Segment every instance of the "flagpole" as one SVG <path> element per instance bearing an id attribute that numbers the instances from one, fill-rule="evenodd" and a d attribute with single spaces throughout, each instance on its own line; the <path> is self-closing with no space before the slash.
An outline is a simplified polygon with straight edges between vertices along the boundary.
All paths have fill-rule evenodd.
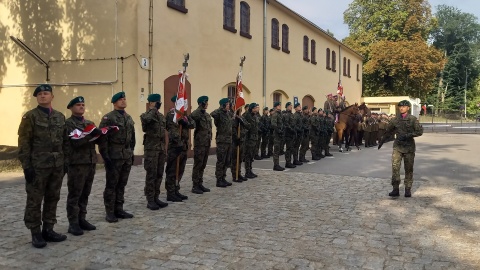
<path id="1" fill-rule="evenodd" d="M 188 52 L 185 56 L 184 54 L 184 60 L 183 67 L 184 67 L 182 76 L 180 78 L 181 81 L 183 81 L 184 76 L 186 76 L 186 71 L 188 66 L 189 54 Z M 179 174 L 180 159 L 180 155 L 177 156 L 176 165 L 176 186 L 179 186 L 180 179 Z M 180 137 L 180 141 L 182 141 L 182 137 L 183 125 L 180 124 L 179 133 Z M 182 117 L 184 117 L 186 113 L 184 109 L 184 111 Z M 184 90 L 186 93 L 186 87 L 185 89 L 186 84 L 185 82 Z M 177 93 L 177 101 L 178 99 L 178 91 Z M 179 87 L 181 83 L 181 82 L 179 82 Z"/>
<path id="2" fill-rule="evenodd" d="M 239 167 L 240 161 L 239 163 L 240 155 L 240 143 L 239 145 L 240 139 L 240 134 L 241 136 L 240 127 L 240 123 L 238 123 L 237 130 L 237 149 L 236 168 L 236 179 L 238 182 L 239 178 Z M 246 58 L 245 56 L 244 56 L 240 58 L 241 62 L 240 63 L 240 72 L 244 71 L 243 70 L 243 65 Z M 236 108 L 236 100 L 238 96 L 238 88 L 237 90 L 237 96 L 235 99 L 235 105 L 236 113 L 240 118 L 241 106 L 240 108 Z M 238 77 L 237 79 L 237 88 L 238 86 Z"/>

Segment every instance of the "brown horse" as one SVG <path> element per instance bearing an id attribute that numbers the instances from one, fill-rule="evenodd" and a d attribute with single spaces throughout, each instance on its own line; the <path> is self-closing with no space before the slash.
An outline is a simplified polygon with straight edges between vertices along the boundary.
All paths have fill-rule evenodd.
<path id="1" fill-rule="evenodd" d="M 344 134 L 345 131 L 349 131 L 353 128 L 357 128 L 354 126 L 352 126 L 352 122 L 348 120 L 353 116 L 357 115 L 359 112 L 359 107 L 357 103 L 355 103 L 355 104 L 348 107 L 341 111 L 339 114 L 338 122 L 335 124 L 335 128 L 337 132 L 338 139 L 337 143 L 339 148 L 340 153 L 341 152 L 345 151 L 342 147 L 343 138 Z M 349 134 L 349 132 L 346 133 Z"/>

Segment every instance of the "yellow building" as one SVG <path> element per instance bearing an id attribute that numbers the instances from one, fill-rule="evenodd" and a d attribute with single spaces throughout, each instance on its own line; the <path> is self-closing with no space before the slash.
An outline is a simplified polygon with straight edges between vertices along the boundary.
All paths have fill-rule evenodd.
<path id="1" fill-rule="evenodd" d="M 246 103 L 254 102 L 270 107 L 277 100 L 284 104 L 296 97 L 305 105 L 322 107 L 326 94 L 335 92 L 340 79 L 349 103 L 360 101 L 362 90 L 362 57 L 315 25 L 276 0 L 231 0 L 217 1 L 211 0 L 117 1 L 113 0 L 51 1 L 44 0 L 28 1 L 5 0 L 0 3 L 0 113 L 0 145 L 17 145 L 17 131 L 22 114 L 37 105 L 32 93 L 35 85 L 46 82 L 54 86 L 54 108 L 70 117 L 66 105 L 73 97 L 81 95 L 86 99 L 87 111 L 85 116 L 98 124 L 102 116 L 113 108 L 110 102 L 112 94 L 124 90 L 129 104 L 127 110 L 136 122 L 137 138 L 142 138 L 139 116 L 145 109 L 148 93 L 161 93 L 165 112 L 173 106 L 169 99 L 175 94 L 178 83 L 177 71 L 182 69 L 183 54 L 190 53 L 187 89 L 190 104 L 196 109 L 196 99 L 203 94 L 210 97 L 209 112 L 217 108 L 219 99 L 235 94 L 235 82 L 241 56 L 246 56 L 243 74 L 243 80 Z M 140 139 L 135 150 L 136 155 L 144 154 Z"/>

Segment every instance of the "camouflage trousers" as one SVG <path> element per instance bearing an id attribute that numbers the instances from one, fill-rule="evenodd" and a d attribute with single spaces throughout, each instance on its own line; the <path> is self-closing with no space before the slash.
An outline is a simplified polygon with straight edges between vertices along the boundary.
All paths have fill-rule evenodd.
<path id="1" fill-rule="evenodd" d="M 245 152 L 245 159 L 244 157 L 245 165 L 245 170 L 248 174 L 248 172 L 252 172 L 252 166 L 254 159 L 256 146 L 254 141 L 247 140 L 244 145 L 245 145 L 244 154 Z"/>
<path id="2" fill-rule="evenodd" d="M 269 144 L 269 134 L 267 133 L 263 133 L 261 139 L 261 152 L 260 150 L 261 156 L 266 156 L 267 152 L 267 147 Z"/>
<path id="3" fill-rule="evenodd" d="M 240 142 L 240 146 L 237 150 L 237 146 L 234 144 L 232 144 L 231 159 L 231 166 L 230 166 L 233 180 L 234 179 L 237 179 L 236 175 L 237 165 L 237 151 L 239 151 L 238 168 L 238 173 L 240 176 L 241 172 L 241 165 L 245 158 L 244 152 L 245 148 L 245 144 L 244 142 Z"/>
<path id="4" fill-rule="evenodd" d="M 292 157 L 294 154 L 294 150 L 296 137 L 286 137 L 285 140 L 286 144 L 285 159 L 287 163 L 291 163 L 292 161 Z"/>
<path id="5" fill-rule="evenodd" d="M 305 159 L 306 152 L 307 152 L 310 147 L 310 137 L 309 133 L 305 133 L 302 138 L 300 149 L 300 159 Z"/>
<path id="6" fill-rule="evenodd" d="M 299 154 L 300 146 L 303 140 L 303 134 L 297 134 L 297 136 L 295 138 L 294 144 L 293 155 L 294 161 L 298 161 L 299 159 Z"/>
<path id="7" fill-rule="evenodd" d="M 311 146 L 310 150 L 312 155 L 312 158 L 317 155 L 321 153 L 321 149 L 319 147 L 319 136 L 317 135 L 311 135 L 309 138 L 309 139 L 311 142 Z"/>
<path id="8" fill-rule="evenodd" d="M 365 147 L 369 146 L 367 147 L 371 146 L 371 132 L 369 131 L 364 131 L 363 137 L 365 142 Z"/>
<path id="9" fill-rule="evenodd" d="M 216 151 L 217 159 L 215 171 L 215 176 L 217 180 L 222 178 L 226 176 L 227 167 L 230 166 L 231 161 L 232 149 L 232 144 L 230 143 L 217 143 L 217 147 Z"/>
<path id="10" fill-rule="evenodd" d="M 258 138 L 256 142 L 255 147 L 253 151 L 254 151 L 254 156 L 259 154 L 261 146 L 261 135 L 259 132 L 258 137 Z"/>
<path id="11" fill-rule="evenodd" d="M 56 217 L 57 204 L 60 198 L 60 192 L 64 175 L 63 165 L 59 167 L 47 168 L 39 169 L 35 168 L 35 177 L 32 183 L 26 183 L 26 188 L 27 198 L 24 219 L 25 224 L 28 229 L 38 228 L 42 223 L 52 225 L 57 222 Z M 42 200 L 43 202 L 43 214 L 42 211 Z"/>
<path id="12" fill-rule="evenodd" d="M 197 186 L 203 184 L 203 177 L 205 168 L 207 164 L 209 153 L 210 146 L 195 146 L 194 149 L 194 163 L 192 173 L 192 181 L 194 186 Z"/>
<path id="13" fill-rule="evenodd" d="M 182 179 L 185 169 L 187 158 L 187 150 L 181 150 L 179 151 L 173 148 L 169 148 L 167 155 L 167 163 L 165 172 L 166 174 L 165 189 L 166 187 L 167 194 L 173 194 L 180 189 L 180 180 Z M 176 174 L 177 168 L 177 157 L 178 159 L 178 184 L 177 182 L 177 178 Z"/>
<path id="14" fill-rule="evenodd" d="M 274 140 L 274 136 L 273 132 L 270 132 L 269 136 L 268 137 L 268 153 L 266 154 L 270 155 L 273 155 Z"/>
<path id="15" fill-rule="evenodd" d="M 68 188 L 67 203 L 66 207 L 67 213 L 67 217 L 70 223 L 78 223 L 79 218 L 81 219 L 85 219 L 87 212 L 88 199 L 91 192 L 92 187 L 96 168 L 96 164 L 77 164 L 75 165 L 70 165 L 68 169 L 68 180 L 67 184 Z"/>
<path id="16" fill-rule="evenodd" d="M 274 144 L 273 153 L 273 159 L 274 165 L 279 165 L 279 158 L 281 150 L 283 150 L 283 136 L 280 134 L 275 133 L 273 139 Z"/>
<path id="17" fill-rule="evenodd" d="M 112 170 L 105 168 L 106 172 L 106 184 L 105 189 L 103 195 L 105 208 L 107 213 L 113 213 L 114 211 L 123 210 L 125 188 L 127 184 L 132 164 L 132 158 L 126 159 L 116 159 L 112 160 L 114 166 Z"/>
<path id="18" fill-rule="evenodd" d="M 166 155 L 164 151 L 160 151 L 146 150 L 144 153 L 144 168 L 146 172 L 145 184 L 144 191 L 147 201 L 154 201 L 154 199 L 159 197 L 161 184 L 162 182 L 164 172 Z"/>
<path id="19" fill-rule="evenodd" d="M 411 188 L 413 183 L 413 171 L 415 152 L 402 153 L 395 149 L 393 149 L 392 158 L 392 183 L 391 181 L 393 187 L 399 186 L 401 181 L 400 176 L 400 172 L 402 160 L 404 161 L 405 177 L 404 183 L 406 188 Z"/>

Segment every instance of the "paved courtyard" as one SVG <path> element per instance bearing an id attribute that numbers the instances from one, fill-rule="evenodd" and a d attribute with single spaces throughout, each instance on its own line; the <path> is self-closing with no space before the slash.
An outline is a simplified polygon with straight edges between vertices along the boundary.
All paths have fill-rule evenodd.
<path id="1" fill-rule="evenodd" d="M 0 227 L 0 269 L 278 269 L 480 269 L 480 193 L 480 182 L 477 170 L 470 164 L 479 162 L 470 157 L 479 151 L 478 136 L 465 137 L 453 147 L 447 149 L 444 142 L 453 139 L 442 135 L 427 134 L 419 140 L 419 150 L 430 149 L 431 157 L 422 152 L 417 155 L 416 165 L 420 174 L 416 173 L 412 199 L 403 198 L 393 199 L 386 196 L 390 188 L 389 161 L 391 150 L 391 143 L 385 145 L 383 150 L 367 149 L 346 154 L 334 152 L 334 159 L 324 160 L 284 172 L 274 172 L 265 168 L 272 166 L 267 162 L 256 162 L 258 178 L 223 189 L 214 187 L 214 167 L 208 166 L 206 170 L 206 186 L 212 187 L 212 192 L 201 195 L 191 194 L 191 165 L 188 165 L 182 184 L 182 191 L 190 197 L 186 202 L 170 204 L 167 208 L 156 211 L 148 211 L 143 193 L 144 167 L 133 167 L 127 188 L 125 209 L 133 213 L 136 218 L 111 224 L 104 221 L 104 210 L 102 200 L 105 172 L 98 169 L 90 201 L 88 218 L 98 229 L 79 237 L 68 234 L 67 242 L 49 243 L 45 249 L 36 249 L 31 246 L 29 232 L 22 223 L 25 198 L 24 186 L 17 182 L 0 186 Z M 373 166 L 381 166 L 371 177 L 363 171 L 357 176 L 353 173 L 335 172 L 322 166 L 329 162 L 341 162 L 348 166 L 369 168 Z M 67 189 L 64 181 L 56 228 L 59 232 L 66 233 L 67 227 L 65 204 Z M 446 180 L 438 170 L 450 171 L 446 166 L 461 171 L 450 173 Z M 432 173 L 427 174 L 424 163 L 430 163 Z M 370 163 L 379 157 L 384 163 Z M 163 185 L 161 199 L 165 199 Z M 431 149 L 444 149 L 436 152 Z"/>

